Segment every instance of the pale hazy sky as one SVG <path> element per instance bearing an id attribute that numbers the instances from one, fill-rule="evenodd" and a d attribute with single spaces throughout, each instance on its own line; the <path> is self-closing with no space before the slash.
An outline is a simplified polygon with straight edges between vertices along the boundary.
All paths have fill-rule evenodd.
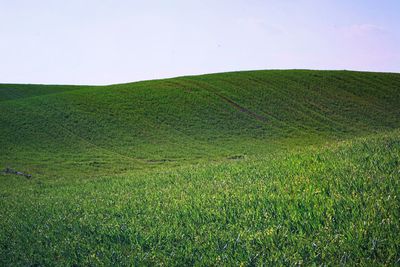
<path id="1" fill-rule="evenodd" d="M 185 75 L 239 70 L 304 68 L 311 69 L 345 69 L 400 72 L 400 0 L 189 0 L 146 0 L 140 1 L 104 0 L 0 0 L 0 83 L 100 84 L 108 84 Z"/>

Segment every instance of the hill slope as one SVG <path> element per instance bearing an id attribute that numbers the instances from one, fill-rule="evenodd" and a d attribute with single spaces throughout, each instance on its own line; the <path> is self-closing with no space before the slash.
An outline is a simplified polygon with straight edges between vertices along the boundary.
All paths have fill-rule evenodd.
<path id="1" fill-rule="evenodd" d="M 396 74 L 337 71 L 257 71 L 215 74 L 106 86 L 72 86 L 0 85 L 0 145 L 1 149 L 0 164 L 36 173 L 51 169 L 84 169 L 89 171 L 104 170 L 122 171 L 165 162 L 175 162 L 230 158 L 269 152 L 277 148 L 308 144 L 315 144 L 393 129 L 400 126 L 400 75 Z"/>
<path id="2" fill-rule="evenodd" d="M 197 76 L 106 86 L 0 85 L 0 164 L 32 174 L 32 179 L 0 172 L 0 266 L 108 266 L 155 265 L 172 266 L 347 265 L 395 265 L 399 263 L 400 239 L 400 74 L 348 72 L 342 71 L 256 71 Z"/>

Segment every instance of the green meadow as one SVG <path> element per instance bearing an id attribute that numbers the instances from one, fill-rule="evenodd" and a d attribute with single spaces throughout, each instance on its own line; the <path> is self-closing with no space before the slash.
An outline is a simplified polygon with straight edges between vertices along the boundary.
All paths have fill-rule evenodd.
<path id="1" fill-rule="evenodd" d="M 26 85 L 0 84 L 0 169 L 8 168 L 32 175 L 29 179 L 20 175 L 0 172 L 0 266 L 163 266 L 362 265 L 399 265 L 400 258 L 400 74 L 340 71 L 275 70 L 224 73 L 103 86 Z"/>

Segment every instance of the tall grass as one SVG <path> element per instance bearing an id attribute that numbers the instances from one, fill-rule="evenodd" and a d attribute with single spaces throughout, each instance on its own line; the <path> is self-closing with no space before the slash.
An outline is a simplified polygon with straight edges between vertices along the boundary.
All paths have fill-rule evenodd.
<path id="1" fill-rule="evenodd" d="M 283 153 L 254 160 L 247 160 L 198 166 L 175 168 L 92 179 L 55 181 L 51 179 L 43 180 L 26 180 L 19 177 L 1 176 L 0 221 L 0 265 L 166 265 L 170 266 L 195 265 L 318 265 L 322 264 L 333 265 L 398 265 L 400 246 L 400 195 L 400 135 L 397 131 L 390 134 L 371 137 L 321 148 L 307 148 L 299 152 Z"/>

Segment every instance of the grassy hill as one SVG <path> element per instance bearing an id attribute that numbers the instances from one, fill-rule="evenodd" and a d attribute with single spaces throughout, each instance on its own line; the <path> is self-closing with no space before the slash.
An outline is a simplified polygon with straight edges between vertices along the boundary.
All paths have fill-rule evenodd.
<path id="1" fill-rule="evenodd" d="M 220 160 L 228 158 L 257 155 L 286 147 L 302 146 L 308 144 L 318 144 L 397 128 L 400 124 L 400 75 L 392 74 L 334 71 L 259 71 L 216 74 L 97 87 L 85 86 L 0 85 L 0 120 L 2 127 L 0 134 L 0 164 L 21 169 L 34 174 L 44 174 L 52 169 L 59 173 L 59 169 L 95 171 L 99 169 L 117 172 L 140 168 L 167 162 L 197 162 L 203 160 Z"/>
<path id="2" fill-rule="evenodd" d="M 0 173 L 0 265 L 188 265 L 333 264 L 396 265 L 400 257 L 400 74 L 335 71 L 292 70 L 288 71 L 260 71 L 225 73 L 103 86 L 0 85 L 0 168 L 7 167 L 32 174 L 32 179 Z"/>

